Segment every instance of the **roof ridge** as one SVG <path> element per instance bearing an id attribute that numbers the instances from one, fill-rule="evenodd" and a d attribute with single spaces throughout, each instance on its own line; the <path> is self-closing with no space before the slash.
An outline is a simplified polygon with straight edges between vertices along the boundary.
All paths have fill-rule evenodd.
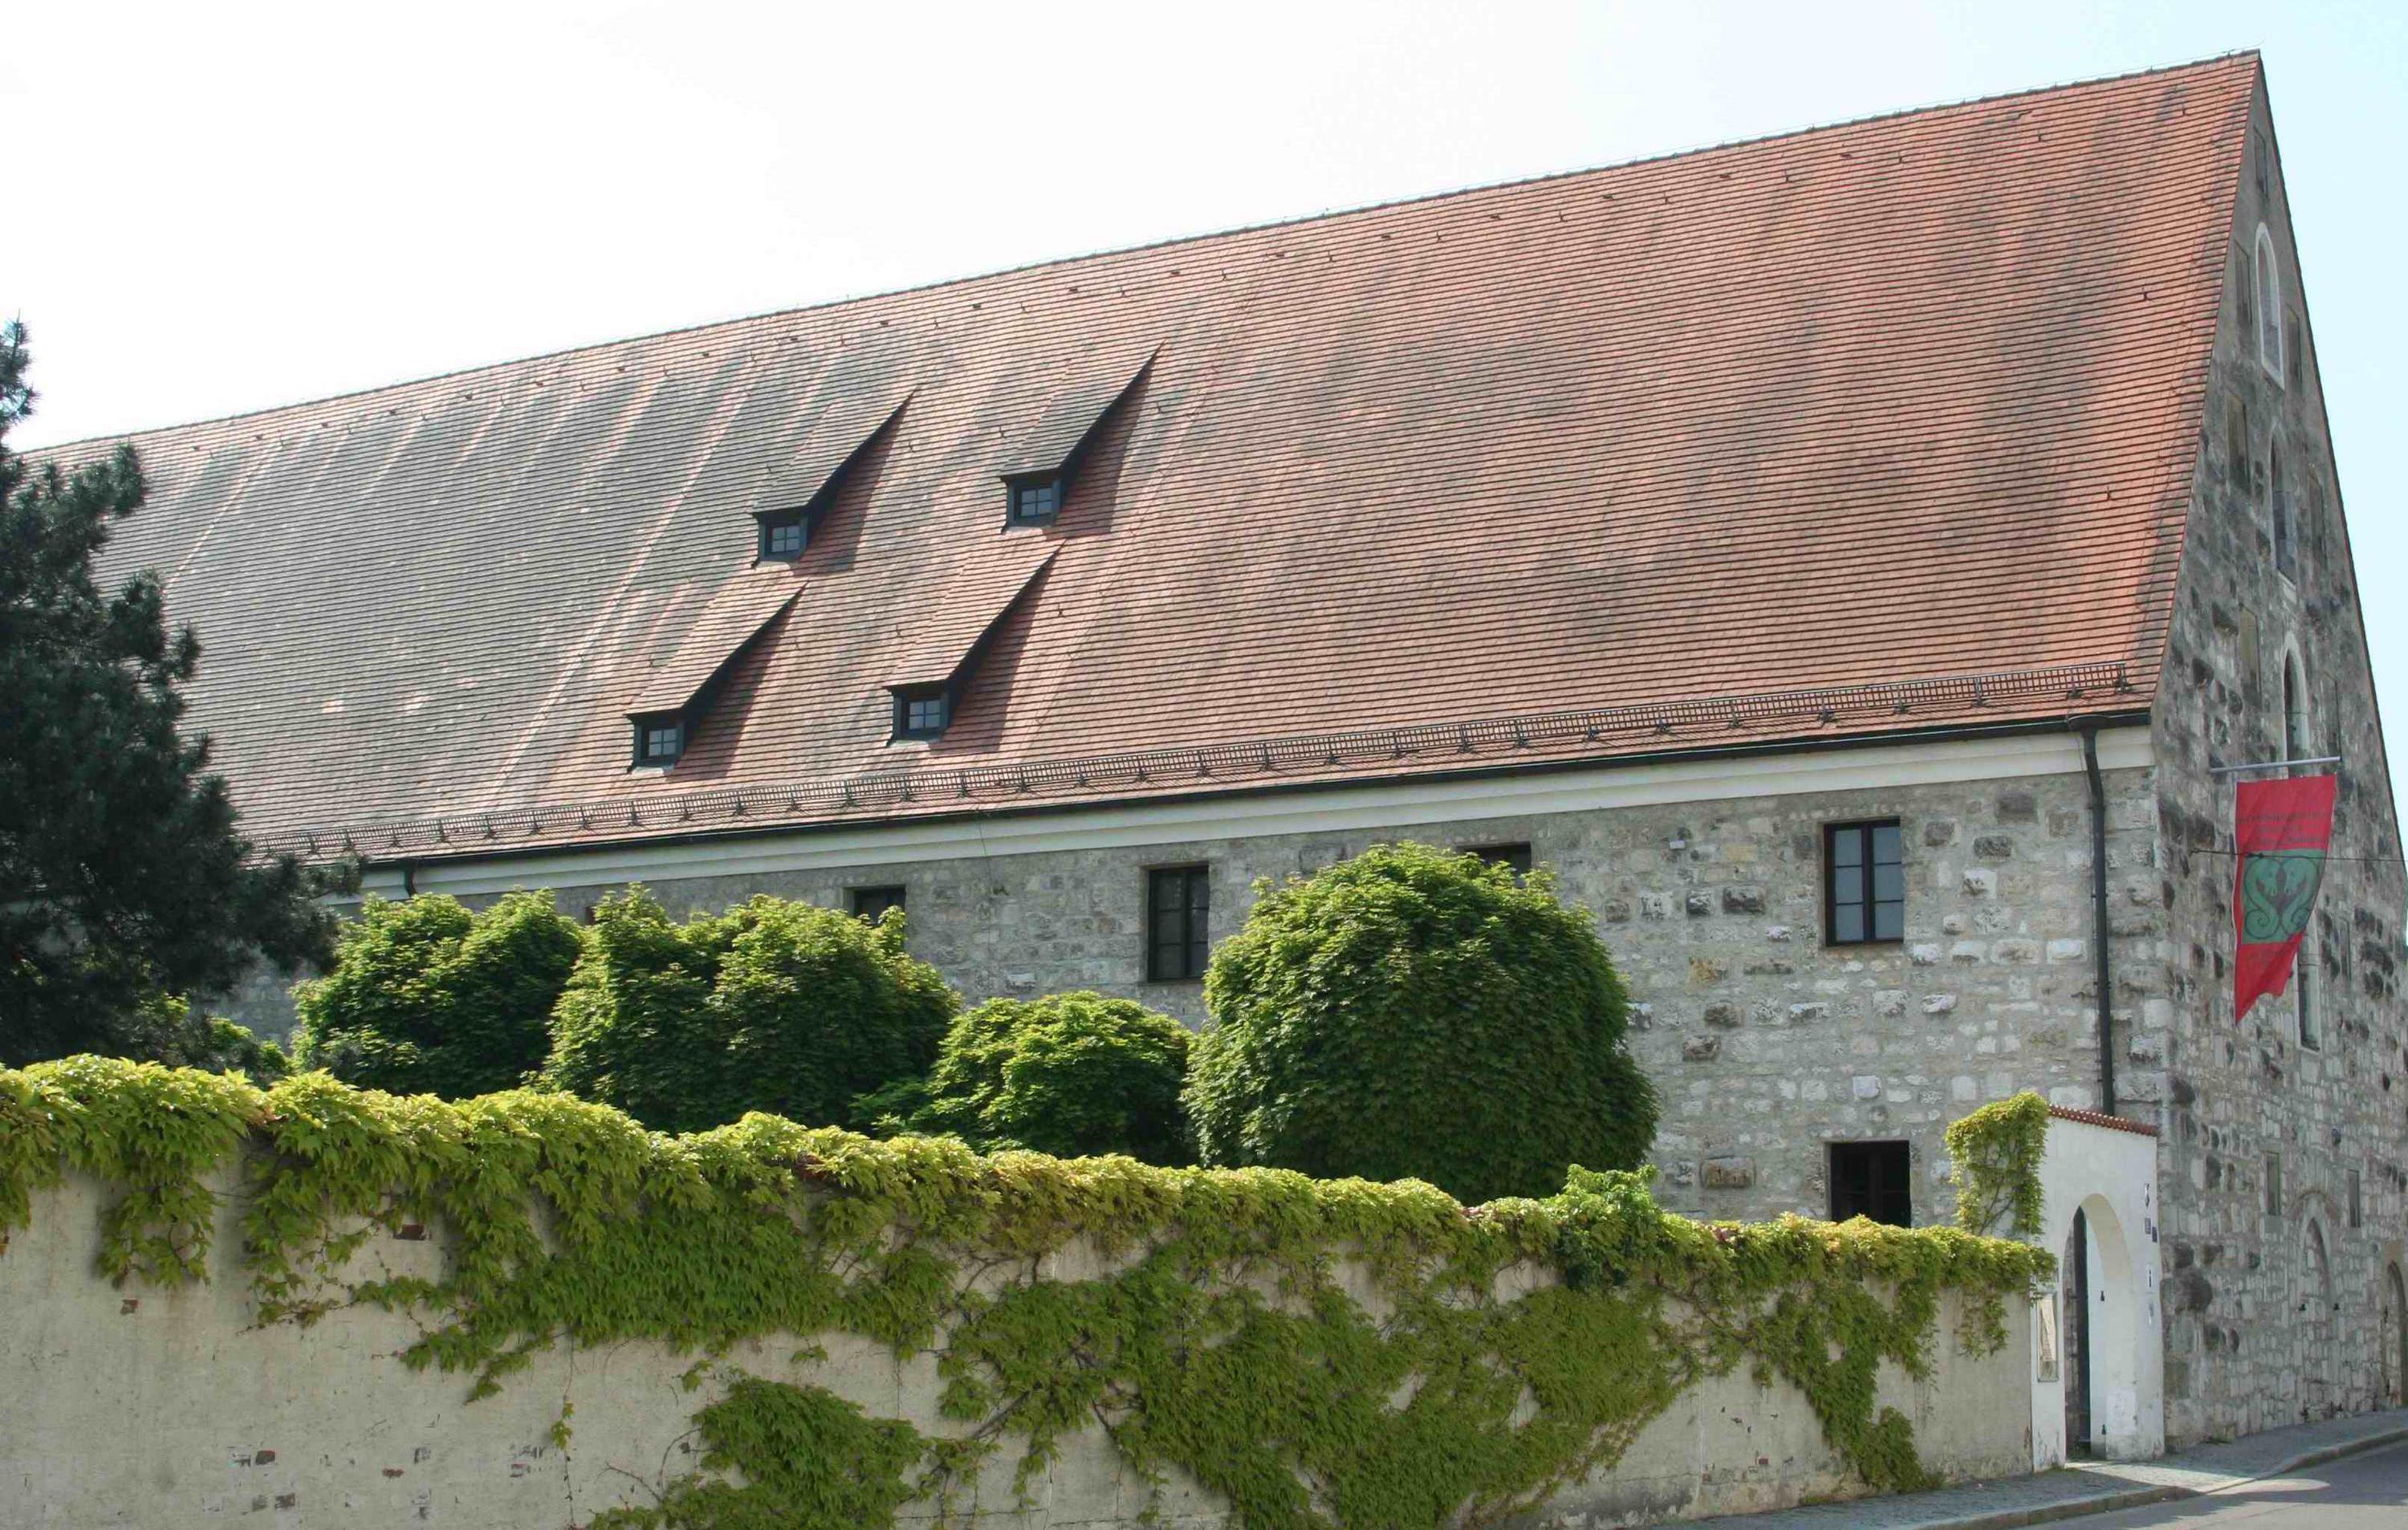
<path id="1" fill-rule="evenodd" d="M 28 454 L 48 454 L 232 423 L 389 394 L 460 379 L 738 326 L 833 310 L 1084 263 L 1325 222 L 1356 216 L 1546 184 L 1907 119 L 2036 96 L 2075 92 L 2207 68 L 2245 59 L 2262 61 L 2258 49 L 2247 48 L 2179 63 L 1906 107 L 1638 156 L 1634 158 L 1488 182 L 1064 255 L 890 289 L 846 294 L 792 307 L 736 315 L 456 367 L 426 375 L 257 408 L 55 442 L 26 450 Z"/>

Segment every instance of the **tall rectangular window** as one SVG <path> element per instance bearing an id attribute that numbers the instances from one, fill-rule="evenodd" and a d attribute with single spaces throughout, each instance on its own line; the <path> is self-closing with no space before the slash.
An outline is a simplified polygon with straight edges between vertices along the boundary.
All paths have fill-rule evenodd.
<path id="1" fill-rule="evenodd" d="M 1831 1212 L 1832 1222 L 1843 1222 L 1859 1215 L 1876 1223 L 1904 1227 L 1913 1225 L 1909 1144 L 1904 1141 L 1875 1141 L 1868 1142 L 1834 1142 L 1828 1145 Z"/>
<path id="2" fill-rule="evenodd" d="M 1825 846 L 1825 935 L 1827 943 L 1836 945 L 1902 940 L 1904 884 L 1901 829 L 1896 821 L 1827 825 Z"/>
<path id="3" fill-rule="evenodd" d="M 2279 1152 L 2267 1152 L 2264 1158 L 2264 1215 L 2276 1218 L 2282 1215 L 2285 1198 L 2283 1186 L 2282 1161 Z"/>
<path id="4" fill-rule="evenodd" d="M 2299 1044 L 2303 1050 L 2321 1051 L 2321 1033 L 2314 995 L 2314 942 L 2303 940 L 2296 953 L 2293 981 L 2297 1018 Z"/>
<path id="5" fill-rule="evenodd" d="M 1147 976 L 1151 982 L 1198 980 L 1204 974 L 1209 954 L 1210 868 L 1199 865 L 1148 870 Z"/>
<path id="6" fill-rule="evenodd" d="M 906 908 L 906 888 L 900 885 L 854 887 L 850 890 L 852 911 L 854 916 L 872 922 L 877 922 L 889 908 L 901 909 Z"/>
<path id="7" fill-rule="evenodd" d="M 2347 1224 L 2350 1229 L 2355 1230 L 2361 1228 L 2363 1223 L 2363 1205 L 2361 1171 L 2353 1167 L 2347 1173 L 2346 1186 L 2347 1195 Z"/>

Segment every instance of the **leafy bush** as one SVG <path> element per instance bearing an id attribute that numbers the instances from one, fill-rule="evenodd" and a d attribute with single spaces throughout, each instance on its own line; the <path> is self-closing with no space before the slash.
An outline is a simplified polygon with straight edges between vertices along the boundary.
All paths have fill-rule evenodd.
<path id="1" fill-rule="evenodd" d="M 517 1087 L 547 1056 L 549 1016 L 578 961 L 582 940 L 577 923 L 555 910 L 549 893 L 516 893 L 474 914 L 451 896 L 430 895 L 397 903 L 371 897 L 339 937 L 335 965 L 326 978 L 296 987 L 300 1062 L 352 1083 L 399 1094 L 431 1093 L 456 1099 Z"/>
<path id="2" fill-rule="evenodd" d="M 1204 1163 L 1219 1165 L 1268 1165 L 1322 1176 L 1425 1179 L 1467 1203 L 1505 1195 L 1546 1196 L 1563 1184 L 1570 1165 L 1616 1170 L 1639 1165 L 1653 1137 L 1656 1108 L 1650 1084 L 1621 1047 L 1628 1013 L 1624 989 L 1585 912 L 1560 905 L 1543 870 L 1518 884 L 1511 869 L 1417 844 L 1383 845 L 1309 878 L 1265 890 L 1241 930 L 1215 951 L 1205 994 L 1217 1027 L 1198 1038 L 1185 1098 Z"/>
<path id="3" fill-rule="evenodd" d="M 544 1084 L 619 1108 L 660 1131 L 698 1131 L 760 1109 L 814 1124 L 853 1125 L 855 1098 L 927 1069 L 959 1002 L 933 967 L 906 956 L 899 914 L 872 925 L 841 913 L 765 895 L 720 915 L 699 915 L 680 925 L 639 886 L 598 905 L 582 956 L 554 1011 L 552 1052 L 540 1076 Z"/>
<path id="4" fill-rule="evenodd" d="M 1190 1036 L 1177 1021 L 1127 1000 L 1082 991 L 1029 1001 L 992 999 L 953 1022 L 925 1086 L 926 1105 L 910 1120 L 915 1129 L 953 1133 L 982 1151 L 1017 1146 L 1066 1158 L 1121 1152 L 1147 1163 L 1168 1165 L 1193 1162 L 1179 1095 L 1185 1077 Z"/>

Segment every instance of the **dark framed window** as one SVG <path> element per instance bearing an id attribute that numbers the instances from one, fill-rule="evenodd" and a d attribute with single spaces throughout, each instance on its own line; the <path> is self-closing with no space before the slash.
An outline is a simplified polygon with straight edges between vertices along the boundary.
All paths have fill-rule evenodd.
<path id="1" fill-rule="evenodd" d="M 798 513 L 773 518 L 764 518 L 760 522 L 760 543 L 758 555 L 761 559 L 786 561 L 798 557 L 807 546 L 808 529 L 804 518 Z"/>
<path id="2" fill-rule="evenodd" d="M 1913 1225 L 1910 1151 L 1907 1141 L 1834 1142 L 1828 1144 L 1831 1218 L 1836 1223 L 1860 1215 L 1879 1223 L 1906 1227 Z"/>
<path id="3" fill-rule="evenodd" d="M 1147 873 L 1147 979 L 1157 982 L 1197 980 L 1203 977 L 1209 954 L 1210 874 L 1206 865 L 1151 868 Z"/>
<path id="4" fill-rule="evenodd" d="M 1825 832 L 1825 936 L 1827 943 L 1836 945 L 1898 941 L 1903 938 L 1904 881 L 1900 826 L 1896 821 L 1828 825 Z"/>
<path id="5" fill-rule="evenodd" d="M 2354 1231 L 2363 1226 L 2363 1203 L 2361 1172 L 2355 1167 L 2346 1172 L 2346 1196 L 2347 1226 Z"/>
<path id="6" fill-rule="evenodd" d="M 922 687 L 896 692 L 894 701 L 894 736 L 898 738 L 917 738 L 933 737 L 942 733 L 950 723 L 950 694 L 945 687 Z"/>
<path id="7" fill-rule="evenodd" d="M 673 764 L 681 757 L 687 741 L 687 730 L 684 719 L 675 714 L 638 717 L 634 723 L 634 765 L 640 766 L 659 766 Z"/>
<path id="8" fill-rule="evenodd" d="M 853 888 L 850 890 L 851 908 L 854 916 L 872 922 L 876 922 L 889 909 L 902 909 L 906 908 L 906 888 L 902 885 L 878 885 Z"/>
<path id="9" fill-rule="evenodd" d="M 2264 1158 L 2264 1214 L 2269 1217 L 2282 1216 L 2285 1200 L 2282 1160 L 2279 1152 L 2267 1152 Z"/>
<path id="10" fill-rule="evenodd" d="M 1061 475 L 1054 474 L 1009 480 L 1007 487 L 1009 522 L 1014 524 L 1043 524 L 1053 522 L 1060 509 L 1064 493 L 1064 480 Z"/>
<path id="11" fill-rule="evenodd" d="M 1532 846 L 1526 842 L 1463 846 L 1461 852 L 1492 864 L 1509 867 L 1517 877 L 1526 877 L 1534 866 Z"/>

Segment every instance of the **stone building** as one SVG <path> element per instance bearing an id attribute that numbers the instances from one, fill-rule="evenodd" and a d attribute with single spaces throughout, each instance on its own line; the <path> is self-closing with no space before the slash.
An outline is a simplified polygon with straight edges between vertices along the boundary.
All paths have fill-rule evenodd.
<path id="1" fill-rule="evenodd" d="M 2154 1181 L 2112 1187 L 2133 1213 L 2086 1229 L 2085 1297 L 2162 1350 L 2161 1382 L 2089 1408 L 2100 1450 L 2133 1451 L 2401 1400 L 2408 1136 L 2400 843 L 2310 326 L 2258 59 L 2246 56 L 1076 261 L 561 354 L 135 438 L 157 487 L 110 555 L 156 568 L 209 645 L 195 706 L 259 839 L 308 855 L 357 854 L 386 895 L 551 887 L 570 908 L 638 879 L 681 912 L 766 891 L 867 910 L 904 902 L 915 948 L 972 998 L 1094 986 L 1201 1022 L 1200 956 L 1244 918 L 1254 885 L 1402 836 L 1529 861 L 1595 914 L 1640 1006 L 1635 1046 L 1666 1103 L 1656 1153 L 1669 1203 L 1702 1215 L 1948 1214 L 1942 1128 L 1972 1107 L 2028 1088 L 2154 1141 Z M 2335 847 L 2300 982 L 2233 1016 L 2231 766 L 2328 756 L 2341 777 Z M 272 1022 L 282 982 L 265 976 L 240 1005 Z"/>

